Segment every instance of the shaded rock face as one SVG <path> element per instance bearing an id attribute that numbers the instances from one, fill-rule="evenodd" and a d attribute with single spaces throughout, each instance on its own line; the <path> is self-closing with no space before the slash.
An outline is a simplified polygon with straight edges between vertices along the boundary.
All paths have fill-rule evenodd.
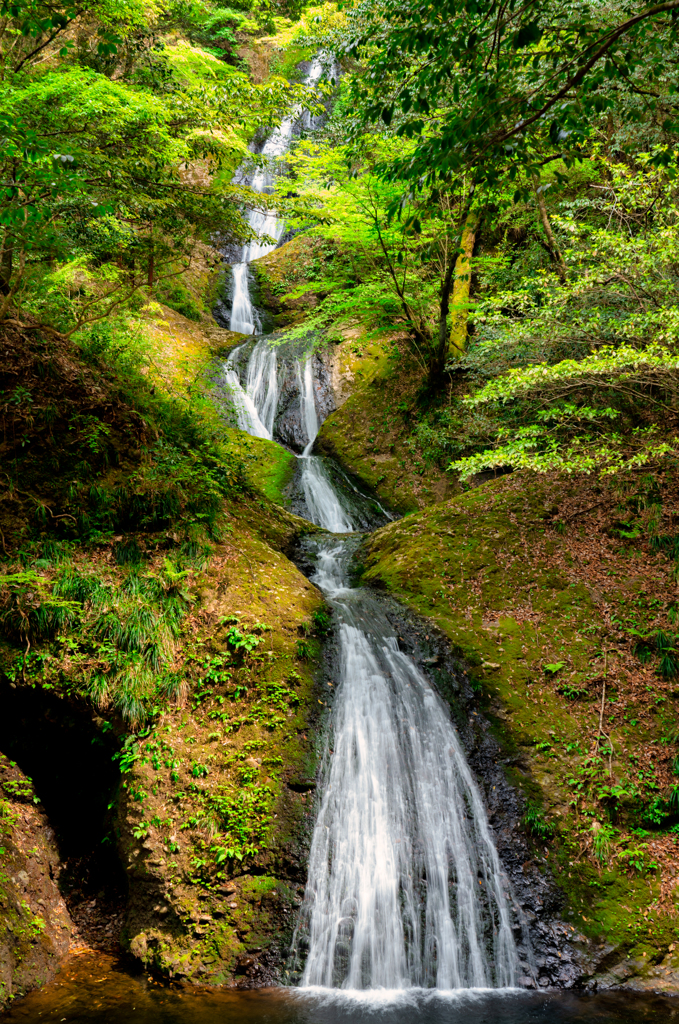
<path id="1" fill-rule="evenodd" d="M 11 1000 L 51 980 L 69 949 L 73 923 L 57 885 L 61 865 L 54 834 L 45 813 L 37 802 L 32 782 L 8 757 L 0 755 L 0 920 L 0 1008 Z"/>
<path id="2" fill-rule="evenodd" d="M 274 430 L 274 438 L 286 446 L 300 452 L 305 448 L 309 440 L 302 418 L 297 360 L 287 357 L 283 363 L 282 374 L 279 378 L 280 396 Z M 319 426 L 323 421 L 336 407 L 327 360 L 318 354 L 313 354 L 313 365 L 315 403 Z"/>
<path id="3" fill-rule="evenodd" d="M 16 683 L 0 681 L 0 751 L 0 846 L 9 851 L 0 857 L 0 981 L 5 981 L 4 999 L 42 984 L 54 974 L 62 957 L 75 945 L 116 952 L 126 892 L 125 882 L 108 831 L 110 820 L 109 806 L 114 795 L 119 773 L 112 759 L 111 730 L 100 730 L 105 722 L 82 703 L 71 702 L 18 678 Z M 5 971 L 12 980 L 10 985 L 1 972 Z"/>

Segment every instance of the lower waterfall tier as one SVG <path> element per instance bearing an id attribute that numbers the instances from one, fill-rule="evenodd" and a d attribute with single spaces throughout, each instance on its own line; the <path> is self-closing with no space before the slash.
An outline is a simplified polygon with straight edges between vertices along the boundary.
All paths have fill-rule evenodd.
<path id="1" fill-rule="evenodd" d="M 374 599 L 367 592 L 347 587 L 347 541 L 314 541 L 318 568 L 313 579 L 331 602 L 339 629 L 339 674 L 320 805 L 312 842 L 308 883 L 297 940 L 309 948 L 301 985 L 355 989 L 427 987 L 442 989 L 508 987 L 515 985 L 519 966 L 513 928 L 518 927 L 479 791 L 471 775 L 447 708 L 408 656 L 399 651 L 396 636 Z"/>

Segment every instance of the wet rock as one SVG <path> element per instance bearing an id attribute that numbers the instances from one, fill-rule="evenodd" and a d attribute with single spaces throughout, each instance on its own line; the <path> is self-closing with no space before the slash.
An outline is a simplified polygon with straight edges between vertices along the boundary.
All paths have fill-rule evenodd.
<path id="1" fill-rule="evenodd" d="M 239 974 L 244 974 L 254 967 L 259 966 L 257 959 L 253 956 L 246 955 L 238 958 L 236 968 L 236 972 Z"/>
<path id="2" fill-rule="evenodd" d="M 62 866 L 54 840 L 54 833 L 42 808 L 34 802 L 35 793 L 31 782 L 12 761 L 0 754 L 0 799 L 3 825 L 2 884 L 0 894 L 0 1008 L 13 998 L 20 996 L 52 979 L 69 950 L 74 924 L 56 882 Z"/>
<path id="3" fill-rule="evenodd" d="M 274 438 L 293 450 L 300 452 L 306 447 L 309 439 L 303 422 L 300 397 L 300 386 L 297 356 L 291 354 L 282 358 L 282 373 L 279 379 L 280 393 L 277 414 L 274 429 Z M 312 358 L 313 362 L 315 402 L 319 426 L 335 407 L 335 399 L 332 391 L 331 376 L 325 361 L 319 354 L 314 354 Z M 303 358 L 303 353 L 299 352 L 299 358 Z"/>

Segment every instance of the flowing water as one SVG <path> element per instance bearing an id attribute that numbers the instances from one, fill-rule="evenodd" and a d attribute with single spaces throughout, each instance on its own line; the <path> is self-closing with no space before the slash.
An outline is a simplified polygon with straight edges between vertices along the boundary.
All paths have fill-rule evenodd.
<path id="1" fill-rule="evenodd" d="M 482 992 L 467 990 L 443 994 L 438 991 L 405 990 L 395 998 L 384 999 L 376 992 L 370 1000 L 339 992 L 320 994 L 297 989 L 282 989 L 239 992 L 231 990 L 202 991 L 155 984 L 144 978 L 130 975 L 123 964 L 102 955 L 81 955 L 66 964 L 54 983 L 14 1004 L 3 1019 L 8 1024 L 82 1024 L 251 1024 L 384 1024 L 546 1024 L 664 1024 L 679 1024 L 679 1006 L 671 1000 L 658 997 L 637 997 L 632 993 L 589 996 L 574 993 Z"/>
<path id="2" fill-rule="evenodd" d="M 518 962 L 507 887 L 479 793 L 466 762 L 449 711 L 410 658 L 399 650 L 397 638 L 378 602 L 366 590 L 349 588 L 347 578 L 353 545 L 335 538 L 316 542 L 318 569 L 312 578 L 331 603 L 339 630 L 340 670 L 322 798 L 311 847 L 306 903 L 300 927 L 307 932 L 308 954 L 301 986 L 341 987 L 349 989 L 431 987 L 442 989 L 512 987 L 517 980 Z"/>
<path id="3" fill-rule="evenodd" d="M 157 1024 L 357 1024 L 369 1018 L 384 1024 L 530 1024 L 548 1019 L 555 1024 L 679 1021 L 677 1005 L 660 998 L 636 1000 L 634 996 L 529 993 L 514 986 L 532 972 L 529 962 L 520 963 L 515 937 L 521 930 L 478 787 L 471 774 L 448 708 L 409 656 L 399 649 L 398 639 L 378 598 L 349 582 L 356 532 L 366 527 L 365 499 L 337 467 L 311 453 L 319 427 L 312 356 L 296 361 L 300 414 L 307 442 L 298 460 L 308 519 L 330 532 L 306 542 L 317 569 L 312 578 L 333 608 L 340 652 L 336 692 L 322 765 L 319 807 L 311 844 L 308 883 L 293 943 L 295 955 L 305 958 L 299 987 L 250 993 L 190 993 L 132 977 L 110 958 L 75 958 L 55 983 L 19 1002 L 7 1016 L 8 1024 L 44 1021 Z M 243 370 L 243 345 L 233 352 L 225 369 L 239 428 L 258 437 L 273 438 L 279 401 L 280 368 L 276 348 L 263 338 L 255 343 Z M 267 242 L 246 245 L 234 272 L 235 291 L 231 326 L 245 334 L 257 331 L 248 285 L 248 263 L 272 248 Z M 275 214 L 251 214 L 252 228 L 278 239 L 284 229 Z M 292 118 L 263 147 L 266 155 L 285 153 L 292 131 Z M 271 181 L 259 171 L 255 186 L 264 192 Z"/>
<path id="4" fill-rule="evenodd" d="M 285 224 L 274 210 L 263 211 L 251 210 L 247 218 L 249 226 L 256 237 L 244 245 L 241 252 L 241 260 L 232 266 L 233 280 L 233 295 L 230 330 L 245 334 L 256 334 L 261 325 L 251 300 L 249 281 L 249 264 L 254 260 L 266 255 L 276 248 L 285 230 Z M 260 155 L 272 161 L 288 152 L 296 122 L 302 119 L 306 126 L 310 126 L 308 113 L 300 107 L 284 120 L 264 144 Z M 273 190 L 274 179 L 272 171 L 267 166 L 256 170 L 251 183 L 252 190 L 268 195 Z M 307 84 L 312 84 L 320 79 L 323 72 L 323 65 L 320 59 L 315 59 L 305 80 Z"/>
<path id="5" fill-rule="evenodd" d="M 243 387 L 237 367 L 243 346 L 239 346 L 232 351 L 224 368 L 224 376 L 236 416 L 239 429 L 258 437 L 271 439 L 278 400 L 278 370 L 276 350 L 263 339 L 255 345 L 248 363 L 245 387 Z"/>
<path id="6" fill-rule="evenodd" d="M 312 578 L 334 609 L 340 648 L 339 678 L 325 764 L 321 803 L 313 835 L 306 894 L 294 945 L 309 948 L 300 986 L 356 990 L 426 988 L 512 988 L 521 974 L 514 935 L 515 920 L 506 881 L 492 838 L 481 796 L 470 772 L 447 708 L 409 657 L 399 650 L 397 638 L 378 602 L 367 591 L 350 587 L 348 579 L 355 544 L 340 536 L 307 543 L 318 569 Z M 309 354 L 296 365 L 300 412 L 308 442 L 300 458 L 302 486 L 310 520 L 334 534 L 352 534 L 357 525 L 320 457 L 310 454 L 319 426 L 314 390 L 313 359 Z M 270 437 L 278 394 L 274 348 L 266 356 L 266 338 L 255 345 L 248 364 L 246 392 L 255 408 L 258 423 L 265 423 Z"/>

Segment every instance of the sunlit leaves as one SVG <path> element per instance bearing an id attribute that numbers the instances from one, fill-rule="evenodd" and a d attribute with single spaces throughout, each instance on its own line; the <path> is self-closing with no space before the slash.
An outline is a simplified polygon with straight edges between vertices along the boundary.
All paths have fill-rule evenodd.
<path id="1" fill-rule="evenodd" d="M 478 179 L 494 182 L 507 173 L 507 161 L 528 160 L 540 139 L 563 156 L 578 155 L 578 146 L 589 133 L 594 118 L 619 103 L 620 93 L 644 86 L 644 81 L 659 81 L 666 90 L 666 55 L 677 46 L 677 23 L 667 12 L 679 10 L 679 0 L 662 5 L 595 2 L 563 5 L 559 0 L 531 0 L 521 6 L 499 5 L 492 0 L 446 0 L 435 4 L 412 0 L 371 0 L 355 6 L 350 13 L 350 53 L 365 61 L 365 72 L 355 77 L 354 93 L 363 122 L 384 126 L 407 138 L 419 138 L 416 151 L 393 161 L 387 171 L 408 180 L 444 178 L 473 166 Z"/>

